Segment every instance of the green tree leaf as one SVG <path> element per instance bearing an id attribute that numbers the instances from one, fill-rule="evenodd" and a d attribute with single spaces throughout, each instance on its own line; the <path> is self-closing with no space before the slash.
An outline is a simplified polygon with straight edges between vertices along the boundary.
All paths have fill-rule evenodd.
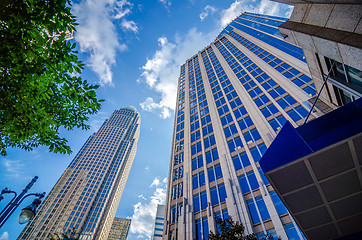
<path id="1" fill-rule="evenodd" d="M 59 128 L 70 130 L 76 128 L 87 129 L 91 128 L 86 123 L 90 114 L 96 114 L 100 108 L 102 100 L 98 100 L 95 91 L 99 85 L 93 85 L 77 76 L 71 75 L 74 69 L 79 74 L 84 65 L 74 53 L 75 43 L 71 40 L 65 41 L 66 31 L 75 31 L 75 17 L 71 15 L 69 0 L 51 1 L 33 0 L 29 1 L 17 0 L 2 0 L 0 11 L 0 129 L 0 154 L 5 156 L 7 147 L 15 147 L 30 150 L 41 145 L 48 146 L 50 151 L 64 154 L 72 152 L 67 144 L 67 140 L 59 136 Z"/>

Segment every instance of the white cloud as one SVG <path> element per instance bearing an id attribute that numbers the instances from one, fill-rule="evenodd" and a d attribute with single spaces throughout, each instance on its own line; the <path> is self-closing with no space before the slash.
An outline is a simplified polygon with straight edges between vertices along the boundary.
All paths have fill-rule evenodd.
<path id="1" fill-rule="evenodd" d="M 254 8 L 252 6 L 248 5 L 247 1 L 243 0 L 237 0 L 231 4 L 229 8 L 222 11 L 221 16 L 220 23 L 221 27 L 225 27 L 228 24 L 238 16 L 245 11 L 254 12 Z"/>
<path id="2" fill-rule="evenodd" d="M 158 177 L 156 177 L 151 184 L 150 187 L 156 186 L 156 187 L 160 185 L 160 179 L 159 181 Z"/>
<path id="3" fill-rule="evenodd" d="M 119 37 L 117 33 L 115 24 L 111 22 L 122 18 L 121 25 L 123 30 L 130 30 L 137 32 L 138 29 L 136 24 L 132 21 L 127 21 L 124 18 L 131 13 L 133 5 L 126 0 L 82 0 L 79 4 L 75 4 L 72 8 L 72 12 L 77 18 L 78 25 L 76 27 L 77 31 L 75 35 L 75 40 L 80 44 L 80 51 L 89 53 L 90 55 L 86 63 L 99 77 L 101 85 L 113 85 L 111 68 L 116 62 L 115 60 L 117 51 L 125 51 L 128 47 L 119 41 Z"/>
<path id="4" fill-rule="evenodd" d="M 148 58 L 145 65 L 141 68 L 143 71 L 137 82 L 140 83 L 144 82 L 158 93 L 157 97 L 148 96 L 140 105 L 143 110 L 151 112 L 157 112 L 161 118 L 166 118 L 170 117 L 175 108 L 177 92 L 177 84 L 179 75 L 180 67 L 188 59 L 194 55 L 213 41 L 217 35 L 225 26 L 242 13 L 246 11 L 260 13 L 277 15 L 281 12 L 280 9 L 290 9 L 290 7 L 279 3 L 269 3 L 268 0 L 261 0 L 261 2 L 245 0 L 235 0 L 229 7 L 221 12 L 218 26 L 212 31 L 208 33 L 199 32 L 196 28 L 192 28 L 183 36 L 177 35 L 171 40 L 163 36 L 158 39 L 159 48 L 149 60 Z M 211 6 L 207 10 L 211 11 Z"/>
<path id="5" fill-rule="evenodd" d="M 21 162 L 23 161 L 17 160 L 3 159 L 2 163 L 5 168 L 5 176 L 11 177 L 15 177 L 17 178 L 21 176 L 24 172 L 25 165 Z"/>
<path id="6" fill-rule="evenodd" d="M 157 207 L 158 204 L 165 204 L 167 180 L 166 182 L 162 181 L 162 184 L 158 179 L 158 177 L 156 177 L 151 185 L 152 186 L 156 187 L 152 196 L 148 200 L 142 195 L 142 199 L 146 201 L 142 202 L 139 202 L 133 205 L 134 210 L 133 214 L 131 218 L 131 223 L 130 232 L 134 234 L 139 238 L 144 239 L 150 239 L 153 232 L 153 227 L 155 219 Z M 157 186 L 152 184 L 155 182 L 159 182 Z M 149 202 L 144 202 L 147 201 Z"/>
<path id="7" fill-rule="evenodd" d="M 216 8 L 212 6 L 209 5 L 205 6 L 205 7 L 199 16 L 202 22 L 207 16 L 208 18 L 209 13 L 211 15 L 215 13 L 216 12 Z"/>
<path id="8" fill-rule="evenodd" d="M 293 8 L 292 6 L 279 3 L 268 0 L 261 0 L 260 2 L 244 0 L 235 0 L 230 6 L 229 8 L 222 11 L 221 16 L 220 23 L 219 23 L 221 27 L 225 27 L 228 24 L 238 16 L 244 12 L 250 12 L 269 15 L 277 16 L 281 16 L 281 13 L 284 12 L 284 17 L 289 17 Z"/>
<path id="9" fill-rule="evenodd" d="M 123 19 L 121 23 L 122 28 L 125 30 L 130 30 L 136 33 L 138 32 L 138 27 L 134 21 L 129 21 L 125 19 Z"/>
<path id="10" fill-rule="evenodd" d="M 9 235 L 8 232 L 4 232 L 0 237 L 0 240 L 8 240 L 9 239 Z"/>
<path id="11" fill-rule="evenodd" d="M 171 111 L 174 111 L 177 92 L 177 83 L 181 64 L 184 64 L 187 59 L 196 53 L 209 43 L 216 35 L 218 30 L 216 28 L 214 32 L 206 34 L 199 32 L 194 28 L 191 28 L 184 36 L 176 35 L 173 41 L 169 41 L 166 37 L 160 37 L 158 41 L 160 49 L 155 52 L 152 58 L 147 60 L 146 64 L 142 68 L 143 72 L 137 82 L 144 82 L 160 94 L 160 100 L 158 101 L 151 97 L 147 97 L 144 102 L 140 103 L 140 105 L 144 110 L 152 112 L 154 111 L 158 112 L 162 118 L 167 118 L 171 116 Z"/>
<path id="12" fill-rule="evenodd" d="M 140 198 L 144 200 L 147 200 L 142 194 L 137 197 Z"/>
<path id="13" fill-rule="evenodd" d="M 258 9 L 259 9 L 258 13 L 263 14 L 277 16 L 279 16 L 281 12 L 281 4 L 276 2 L 273 2 L 269 0 L 261 0 L 260 4 Z M 292 6 L 289 6 L 289 8 L 292 8 Z"/>
<path id="14" fill-rule="evenodd" d="M 166 8 L 170 7 L 172 3 L 171 0 L 159 0 L 165 8 Z"/>

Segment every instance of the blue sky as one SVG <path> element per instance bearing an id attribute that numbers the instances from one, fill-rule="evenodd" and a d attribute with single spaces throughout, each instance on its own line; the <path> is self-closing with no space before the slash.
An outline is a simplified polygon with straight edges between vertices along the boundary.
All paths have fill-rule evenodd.
<path id="1" fill-rule="evenodd" d="M 61 135 L 67 138 L 73 151 L 72 155 L 64 155 L 49 153 L 47 148 L 41 147 L 29 152 L 17 149 L 8 149 L 8 156 L 0 158 L 0 189 L 7 187 L 18 192 L 35 176 L 40 176 L 30 192 L 49 192 L 75 155 L 86 140 L 115 109 L 132 105 L 141 113 L 141 132 L 137 152 L 116 216 L 132 218 L 132 222 L 129 240 L 140 239 L 149 239 L 152 233 L 156 206 L 165 202 L 167 179 L 170 157 L 177 84 L 180 65 L 216 38 L 225 25 L 241 13 L 245 11 L 288 17 L 293 9 L 289 6 L 265 0 L 143 0 L 82 0 L 73 3 L 72 12 L 77 17 L 79 25 L 72 41 L 76 42 L 79 50 L 79 56 L 86 65 L 81 77 L 92 83 L 97 83 L 101 85 L 97 92 L 99 98 L 106 99 L 98 114 L 90 118 L 89 123 L 92 128 L 88 131 L 76 130 L 70 131 L 62 130 Z M 21 209 L 31 202 L 29 197 L 19 208 L 0 231 L 0 240 L 15 239 L 24 227 L 16 222 Z M 10 198 L 9 194 L 0 204 L 0 210 Z"/>

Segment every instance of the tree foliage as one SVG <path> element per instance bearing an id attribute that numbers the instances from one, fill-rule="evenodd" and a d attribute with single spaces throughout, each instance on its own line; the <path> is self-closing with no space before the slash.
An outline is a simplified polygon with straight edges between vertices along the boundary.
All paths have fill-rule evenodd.
<path id="1" fill-rule="evenodd" d="M 224 219 L 218 218 L 216 221 L 218 227 L 219 233 L 218 231 L 215 235 L 212 231 L 209 235 L 209 240 L 258 240 L 258 237 L 253 233 L 254 234 L 244 235 L 244 233 L 245 227 L 241 223 L 233 221 L 233 220 L 230 216 L 228 219 Z M 264 240 L 272 240 L 275 238 L 274 237 L 270 235 L 266 235 L 266 236 L 261 239 Z M 277 239 L 281 240 L 281 237 Z"/>
<path id="2" fill-rule="evenodd" d="M 209 235 L 209 240 L 255 240 L 259 239 L 254 235 L 256 234 L 251 234 L 244 236 L 244 232 L 245 228 L 241 223 L 233 221 L 233 220 L 230 216 L 229 218 L 223 220 L 223 219 L 219 218 L 216 220 L 219 232 L 218 231 L 215 235 L 212 231 Z"/>
<path id="3" fill-rule="evenodd" d="M 40 145 L 48 146 L 50 151 L 62 153 L 71 153 L 71 149 L 67 144 L 67 140 L 59 136 L 59 131 L 62 127 L 68 130 L 76 128 L 87 129 L 91 128 L 86 123 L 89 115 L 97 113 L 101 106 L 101 100 L 97 99 L 95 90 L 99 86 L 90 84 L 79 76 L 84 65 L 78 58 L 75 49 L 75 44 L 65 40 L 66 32 L 74 32 L 76 23 L 75 17 L 70 14 L 70 0 L 1 0 L 0 7 L 0 137 L 0 155 L 6 155 L 6 147 L 16 147 L 30 150 Z"/>

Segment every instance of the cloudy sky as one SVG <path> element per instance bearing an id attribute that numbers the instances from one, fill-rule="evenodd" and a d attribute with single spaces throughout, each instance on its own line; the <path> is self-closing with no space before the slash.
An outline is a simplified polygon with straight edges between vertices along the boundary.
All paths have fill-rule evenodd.
<path id="1" fill-rule="evenodd" d="M 209 44 L 228 23 L 238 15 L 245 11 L 288 17 L 292 11 L 292 7 L 265 0 L 117 0 L 82 0 L 73 2 L 72 10 L 79 24 L 73 40 L 79 49 L 79 57 L 87 64 L 81 76 L 92 83 L 97 83 L 101 85 L 97 92 L 99 97 L 105 100 L 99 113 L 90 119 L 91 130 L 87 131 L 76 130 L 69 132 L 63 130 L 62 135 L 67 138 L 73 151 L 72 155 L 63 155 L 48 153 L 47 149 L 42 147 L 30 152 L 13 149 L 8 149 L 8 156 L 0 158 L 0 189 L 7 187 L 19 192 L 35 174 L 40 177 L 34 186 L 31 191 L 48 193 L 85 141 L 115 109 L 132 105 L 141 113 L 141 132 L 136 157 L 117 212 L 117 217 L 127 217 L 132 219 L 129 240 L 142 239 L 150 239 L 157 204 L 165 204 L 167 178 L 170 156 L 177 82 L 180 66 L 190 57 Z M 0 240 L 16 239 L 24 226 L 17 224 L 17 217 L 21 208 L 30 203 L 32 199 L 27 199 L 0 231 Z M 11 196 L 7 196 L 0 204 L 0 210 L 5 205 Z"/>

